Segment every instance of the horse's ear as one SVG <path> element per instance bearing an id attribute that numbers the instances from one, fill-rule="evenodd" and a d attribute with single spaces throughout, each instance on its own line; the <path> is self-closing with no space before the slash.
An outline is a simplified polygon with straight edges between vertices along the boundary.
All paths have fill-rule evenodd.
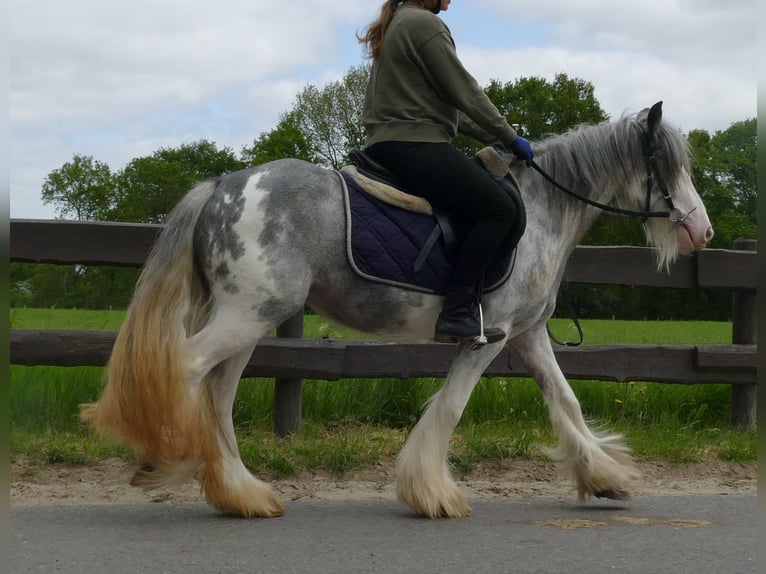
<path id="1" fill-rule="evenodd" d="M 649 133 L 654 133 L 655 129 L 659 126 L 662 118 L 662 101 L 659 101 L 650 108 L 647 120 L 647 125 Z"/>

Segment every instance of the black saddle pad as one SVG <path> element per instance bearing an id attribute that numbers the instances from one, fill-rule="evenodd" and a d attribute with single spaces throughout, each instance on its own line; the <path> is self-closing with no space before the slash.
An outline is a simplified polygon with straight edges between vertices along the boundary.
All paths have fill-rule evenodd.
<path id="1" fill-rule="evenodd" d="M 346 247 L 349 263 L 355 272 L 366 279 L 412 290 L 443 295 L 455 264 L 454 257 L 448 253 L 444 240 L 441 236 L 429 251 L 427 259 L 422 257 L 423 249 L 438 224 L 435 217 L 412 212 L 386 203 L 361 190 L 351 175 L 339 172 L 345 184 L 344 198 L 346 215 Z M 486 272 L 484 292 L 498 288 L 510 275 L 513 252 L 505 254 Z"/>

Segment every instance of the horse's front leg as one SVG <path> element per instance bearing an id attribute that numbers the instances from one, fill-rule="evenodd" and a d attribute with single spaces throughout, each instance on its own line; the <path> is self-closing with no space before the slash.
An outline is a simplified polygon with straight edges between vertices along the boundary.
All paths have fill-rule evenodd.
<path id="1" fill-rule="evenodd" d="M 545 324 L 541 324 L 510 341 L 509 345 L 516 351 L 541 389 L 548 407 L 553 428 L 559 442 L 558 447 L 548 451 L 551 457 L 559 463 L 564 471 L 575 480 L 580 502 L 593 496 L 615 499 L 625 499 L 629 497 L 628 491 L 629 485 L 640 477 L 630 452 L 620 435 L 604 435 L 594 433 L 585 422 L 580 405 L 557 362 L 546 331 Z"/>
<path id="2" fill-rule="evenodd" d="M 461 517 L 469 515 L 471 511 L 465 497 L 452 478 L 448 463 L 449 441 L 477 382 L 483 372 L 503 347 L 500 342 L 475 351 L 461 345 L 458 355 L 452 364 L 443 386 L 428 402 L 426 409 L 411 434 L 399 456 L 398 462 L 397 495 L 399 499 L 419 513 L 431 518 L 444 517 Z"/>

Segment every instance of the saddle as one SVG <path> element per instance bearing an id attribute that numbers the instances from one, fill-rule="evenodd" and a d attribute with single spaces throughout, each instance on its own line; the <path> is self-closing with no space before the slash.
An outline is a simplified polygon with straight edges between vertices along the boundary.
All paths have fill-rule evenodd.
<path id="1" fill-rule="evenodd" d="M 352 150 L 348 156 L 350 163 L 339 171 L 345 184 L 347 227 L 347 251 L 350 264 L 359 275 L 369 279 L 421 291 L 443 294 L 462 240 L 469 226 L 458 214 L 449 213 L 434 207 L 425 199 L 407 192 L 393 173 L 360 150 Z M 482 281 L 484 293 L 500 287 L 510 275 L 512 255 L 526 225 L 526 216 L 517 180 L 510 171 L 507 163 L 493 147 L 486 147 L 476 154 L 474 161 L 486 169 L 504 191 L 512 198 L 517 208 L 517 220 L 513 226 L 513 235 L 509 252 L 501 255 Z"/>

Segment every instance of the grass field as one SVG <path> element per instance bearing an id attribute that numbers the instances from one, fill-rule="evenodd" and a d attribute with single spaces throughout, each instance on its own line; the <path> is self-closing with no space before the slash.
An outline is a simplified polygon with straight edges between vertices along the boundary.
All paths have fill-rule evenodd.
<path id="1" fill-rule="evenodd" d="M 235 416 L 243 459 L 254 471 L 273 476 L 290 475 L 308 469 L 324 468 L 337 473 L 365 466 L 395 455 L 418 416 L 424 402 L 441 386 L 441 379 L 305 381 L 303 393 L 303 427 L 297 435 L 283 440 L 272 435 L 274 383 L 269 379 L 246 379 L 241 382 L 235 404 Z M 742 432 L 729 427 L 729 385 L 673 385 L 640 382 L 612 383 L 597 381 L 571 381 L 587 417 L 625 434 L 629 443 L 639 457 L 661 457 L 676 461 L 719 459 L 747 461 L 756 459 L 755 431 Z M 11 367 L 10 393 L 12 456 L 22 455 L 44 462 L 56 461 L 79 462 L 106 456 L 133 457 L 125 448 L 101 442 L 77 421 L 78 404 L 97 399 L 104 369 L 93 367 Z M 540 456 L 537 446 L 554 444 L 546 409 L 535 383 L 524 378 L 489 378 L 480 380 L 467 407 L 453 441 L 452 463 L 467 473 L 477 462 L 502 464 L 511 458 Z M 710 322 L 639 322 L 584 320 L 585 344 L 630 343 L 699 344 L 729 343 L 731 339 L 731 324 Z M 23 309 L 11 310 L 11 328 L 88 329 L 117 330 L 124 312 Z M 365 337 L 312 315 L 305 317 L 305 336 L 356 339 Z M 576 334 L 569 320 L 553 320 L 550 327 L 559 339 L 573 339 Z"/>

